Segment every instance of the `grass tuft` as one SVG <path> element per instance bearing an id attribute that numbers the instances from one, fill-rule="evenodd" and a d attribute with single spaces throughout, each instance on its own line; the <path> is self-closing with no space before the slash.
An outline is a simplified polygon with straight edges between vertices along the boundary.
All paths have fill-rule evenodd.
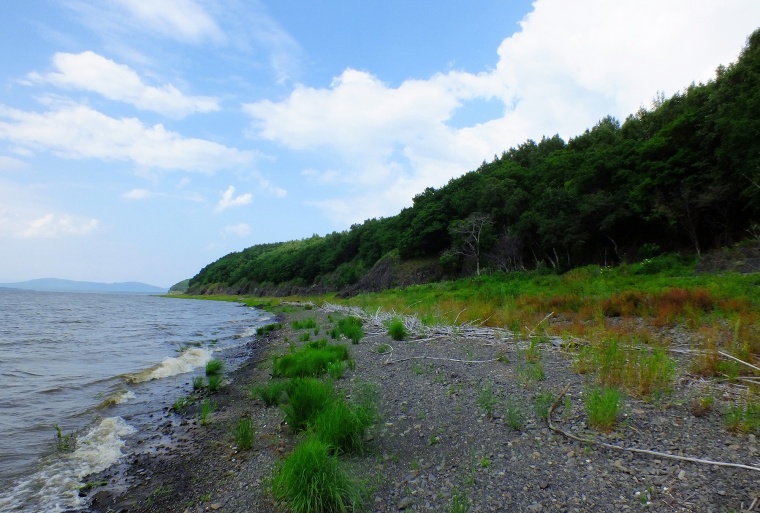
<path id="1" fill-rule="evenodd" d="M 620 412 L 622 395 L 618 389 L 610 387 L 594 387 L 586 391 L 585 398 L 585 408 L 589 425 L 601 431 L 611 431 L 615 425 Z"/>
<path id="2" fill-rule="evenodd" d="M 272 481 L 272 492 L 277 499 L 289 501 L 293 513 L 315 513 L 320 512 L 345 513 L 361 509 L 365 494 L 365 487 L 360 483 L 349 478 L 348 474 L 340 467 L 337 457 L 331 453 L 329 445 L 322 441 L 312 437 L 307 439 L 296 447 L 291 455 L 284 460 L 277 470 Z"/>
<path id="3" fill-rule="evenodd" d="M 273 362 L 273 376 L 290 378 L 299 377 L 314 377 L 324 375 L 328 370 L 328 364 L 349 360 L 348 348 L 341 345 L 329 345 L 324 341 L 313 341 L 295 352 L 275 358 Z"/>
<path id="4" fill-rule="evenodd" d="M 276 406 L 283 402 L 284 400 L 288 383 L 281 381 L 270 381 L 267 385 L 251 387 L 250 391 L 251 397 L 258 397 L 264 402 L 267 407 Z"/>
<path id="5" fill-rule="evenodd" d="M 393 340 L 400 341 L 406 339 L 408 335 L 408 332 L 403 322 L 399 319 L 394 319 L 396 320 L 391 321 L 388 327 L 388 332 Z"/>
<path id="6" fill-rule="evenodd" d="M 217 375 L 221 375 L 224 369 L 224 361 L 217 359 L 210 359 L 206 364 L 205 372 L 208 377 Z"/>
<path id="7" fill-rule="evenodd" d="M 234 431 L 235 443 L 239 449 L 246 450 L 250 450 L 253 445 L 253 441 L 255 437 L 255 429 L 250 418 L 241 418 L 235 426 Z"/>
<path id="8" fill-rule="evenodd" d="M 303 431 L 318 415 L 335 401 L 337 397 L 332 384 L 315 378 L 295 378 L 288 385 L 288 403 L 283 406 L 286 421 L 295 432 Z"/>
<path id="9" fill-rule="evenodd" d="M 205 399 L 201 402 L 199 415 L 200 419 L 200 423 L 205 426 L 208 422 L 210 414 L 214 412 L 217 407 L 217 403 L 209 400 Z"/>
<path id="10" fill-rule="evenodd" d="M 350 316 L 338 320 L 336 327 L 331 330 L 330 334 L 333 339 L 338 339 L 342 335 L 351 340 L 353 344 L 358 344 L 360 340 L 364 335 L 362 324 L 362 320 L 359 318 Z"/>

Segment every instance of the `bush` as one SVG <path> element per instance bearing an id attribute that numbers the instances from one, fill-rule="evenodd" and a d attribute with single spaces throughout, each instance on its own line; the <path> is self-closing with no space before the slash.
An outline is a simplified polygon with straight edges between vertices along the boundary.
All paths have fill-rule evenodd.
<path id="1" fill-rule="evenodd" d="M 391 322 L 388 330 L 389 334 L 393 340 L 400 341 L 405 339 L 408 335 L 407 330 L 403 323 L 400 319 L 396 319 Z"/>
<path id="2" fill-rule="evenodd" d="M 363 485 L 350 479 L 346 472 L 341 469 L 337 457 L 331 453 L 328 444 L 315 438 L 309 438 L 297 446 L 291 455 L 286 458 L 276 471 L 272 481 L 272 492 L 277 499 L 288 501 L 294 513 L 317 513 L 321 512 L 344 513 L 359 510 L 365 494 Z"/>
<path id="3" fill-rule="evenodd" d="M 286 421 L 295 432 L 303 431 L 320 413 L 338 399 L 332 384 L 315 378 L 298 378 L 292 380 L 287 387 L 288 402 L 283 408 Z"/>

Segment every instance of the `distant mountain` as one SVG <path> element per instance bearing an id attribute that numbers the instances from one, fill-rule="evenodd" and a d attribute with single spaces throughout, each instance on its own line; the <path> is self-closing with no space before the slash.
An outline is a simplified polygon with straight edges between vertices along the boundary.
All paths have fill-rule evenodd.
<path id="1" fill-rule="evenodd" d="M 13 283 L 0 283 L 0 287 L 39 291 L 64 292 L 83 292 L 116 293 L 157 294 L 165 294 L 168 289 L 138 282 L 108 283 L 104 283 L 76 281 L 52 278 L 45 278 Z"/>

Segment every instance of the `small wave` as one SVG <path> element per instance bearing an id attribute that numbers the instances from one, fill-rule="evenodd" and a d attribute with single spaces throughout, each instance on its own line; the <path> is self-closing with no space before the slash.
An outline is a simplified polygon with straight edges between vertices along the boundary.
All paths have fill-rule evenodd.
<path id="1" fill-rule="evenodd" d="M 81 506 L 83 500 L 78 496 L 78 491 L 84 477 L 104 470 L 119 460 L 122 455 L 121 450 L 125 443 L 122 438 L 137 431 L 119 417 L 110 417 L 102 420 L 99 425 L 77 440 L 77 449 L 69 454 L 57 455 L 37 473 L 14 484 L 11 488 L 0 494 L 0 511 L 21 511 L 60 512 Z"/>
<path id="2" fill-rule="evenodd" d="M 133 383 L 137 383 L 164 378 L 184 373 L 190 372 L 195 369 L 204 365 L 211 359 L 211 353 L 205 349 L 199 348 L 185 350 L 179 357 L 167 357 L 159 364 L 155 366 L 138 373 L 125 376 L 127 381 Z"/>
<path id="3" fill-rule="evenodd" d="M 125 403 L 132 399 L 136 399 L 136 395 L 132 391 L 128 390 L 121 390 L 114 393 L 106 399 L 100 403 L 99 408 L 104 408 L 116 405 Z"/>

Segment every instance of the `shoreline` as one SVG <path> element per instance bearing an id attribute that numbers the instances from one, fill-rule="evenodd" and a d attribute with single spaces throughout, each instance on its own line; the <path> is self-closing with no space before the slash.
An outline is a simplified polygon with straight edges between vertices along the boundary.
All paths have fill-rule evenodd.
<path id="1" fill-rule="evenodd" d="M 452 511 L 455 504 L 467 504 L 470 511 L 625 511 L 629 510 L 722 512 L 747 508 L 760 493 L 760 472 L 692 463 L 624 451 L 615 451 L 573 440 L 552 431 L 538 407 L 542 399 L 557 398 L 567 385 L 569 398 L 553 411 L 553 424 L 583 439 L 590 437 L 605 443 L 727 462 L 755 464 L 760 448 L 753 434 L 730 434 L 724 429 L 720 407 L 699 417 L 690 412 L 690 401 L 699 390 L 699 382 L 679 380 L 670 395 L 655 402 L 626 398 L 618 425 L 609 433 L 599 433 L 587 427 L 582 399 L 587 387 L 587 378 L 571 370 L 572 357 L 550 343 L 541 348 L 539 358 L 545 376 L 538 380 L 526 375 L 526 342 L 502 336 L 441 336 L 395 342 L 370 319 L 365 321 L 366 336 L 356 345 L 345 342 L 357 367 L 335 383 L 347 396 L 362 379 L 380 385 L 381 421 L 370 431 L 367 455 L 344 460 L 353 474 L 367 481 L 370 492 L 364 511 Z M 268 483 L 277 462 L 289 454 L 301 437 L 291 434 L 279 408 L 266 408 L 259 399 L 251 399 L 247 388 L 270 380 L 272 354 L 281 354 L 305 332 L 291 328 L 291 321 L 314 317 L 324 338 L 335 315 L 320 309 L 301 309 L 277 317 L 283 328 L 251 342 L 251 357 L 231 375 L 233 382 L 212 398 L 220 404 L 205 427 L 195 419 L 197 404 L 182 415 L 170 414 L 155 437 L 166 445 L 127 456 L 119 466 L 87 479 L 109 479 L 109 486 L 92 489 L 89 513 L 112 511 L 135 513 L 259 512 L 288 512 L 289 506 L 274 501 Z M 253 419 L 257 434 L 252 451 L 240 451 L 235 448 L 230 426 L 243 415 Z M 515 410 L 523 417 L 518 429 L 513 423 Z M 392 347 L 390 354 L 377 351 L 383 343 Z"/>

